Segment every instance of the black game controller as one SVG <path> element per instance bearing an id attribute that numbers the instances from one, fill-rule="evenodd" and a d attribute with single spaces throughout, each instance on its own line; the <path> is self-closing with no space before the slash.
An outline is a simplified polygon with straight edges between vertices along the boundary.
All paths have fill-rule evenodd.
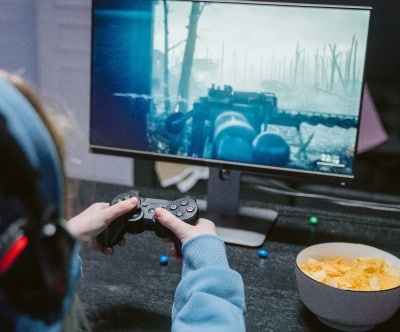
<path id="1" fill-rule="evenodd" d="M 173 241 L 179 255 L 181 255 L 181 243 L 172 231 L 160 224 L 154 214 L 154 210 L 158 207 L 162 207 L 171 212 L 180 219 L 185 222 L 194 225 L 199 217 L 199 209 L 195 199 L 190 197 L 184 197 L 172 201 L 150 198 L 142 198 L 138 191 L 131 190 L 122 194 L 116 196 L 110 203 L 112 205 L 135 196 L 139 201 L 137 207 L 132 211 L 127 214 L 120 217 L 113 221 L 108 228 L 97 236 L 97 239 L 102 246 L 107 247 L 112 247 L 118 243 L 123 237 L 125 233 L 136 234 L 140 233 L 146 230 L 154 231 L 157 236 L 162 238 L 166 238 L 170 237 Z"/>

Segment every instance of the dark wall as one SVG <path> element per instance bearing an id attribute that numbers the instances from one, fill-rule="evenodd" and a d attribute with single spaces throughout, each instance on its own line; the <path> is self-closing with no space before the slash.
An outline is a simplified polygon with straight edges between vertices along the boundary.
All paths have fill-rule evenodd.
<path id="1" fill-rule="evenodd" d="M 400 165 L 400 0 L 376 0 L 372 15 L 370 37 L 366 70 L 366 80 L 370 89 L 381 120 L 389 136 L 388 141 L 363 155 L 359 156 L 360 166 L 358 180 L 358 184 L 366 190 L 370 191 L 400 194 L 400 188 L 398 184 Z"/>
<path id="2" fill-rule="evenodd" d="M 371 25 L 367 63 L 366 77 L 367 81 L 375 81 L 393 83 L 400 83 L 400 0 L 381 0 L 375 2 L 372 14 Z"/>

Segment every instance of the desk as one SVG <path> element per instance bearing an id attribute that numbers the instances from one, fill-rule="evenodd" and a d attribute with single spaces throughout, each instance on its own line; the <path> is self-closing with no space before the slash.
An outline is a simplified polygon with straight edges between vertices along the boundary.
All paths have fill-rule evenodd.
<path id="1" fill-rule="evenodd" d="M 263 206 L 276 208 L 279 213 L 278 219 L 263 247 L 270 253 L 266 259 L 258 258 L 257 249 L 228 245 L 227 252 L 231 267 L 241 273 L 244 281 L 247 307 L 247 330 L 280 332 L 285 331 L 333 331 L 321 323 L 303 306 L 297 291 L 294 271 L 295 257 L 299 251 L 310 244 L 328 241 L 345 241 L 358 242 L 378 247 L 400 257 L 400 218 L 376 218 L 372 214 L 365 216 L 282 205 L 267 206 Z M 81 312 L 85 312 L 96 332 L 101 331 L 170 331 L 170 315 L 175 289 L 180 279 L 181 265 L 177 259 L 171 258 L 167 266 L 159 265 L 159 257 L 168 253 L 169 246 L 149 231 L 139 234 L 126 236 L 127 243 L 125 247 L 117 247 L 113 256 L 107 256 L 91 251 L 82 253 L 83 263 L 83 278 L 78 291 L 79 299 L 77 306 Z M 102 188 L 97 186 L 93 198 L 93 188 L 81 189 L 80 209 L 97 200 L 108 200 L 126 188 L 110 187 Z M 400 311 L 392 318 L 372 331 L 397 331 L 400 324 Z M 142 188 L 141 192 L 145 196 L 157 198 L 177 198 L 176 194 L 166 191 Z M 308 219 L 310 215 L 318 215 L 319 221 L 317 226 L 309 226 Z M 250 203 L 257 205 L 261 202 Z"/>

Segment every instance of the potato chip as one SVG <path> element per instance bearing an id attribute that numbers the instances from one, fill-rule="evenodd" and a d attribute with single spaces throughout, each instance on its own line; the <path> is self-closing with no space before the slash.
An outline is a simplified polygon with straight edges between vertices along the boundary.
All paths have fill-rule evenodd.
<path id="1" fill-rule="evenodd" d="M 301 270 L 312 278 L 327 285 L 343 289 L 362 291 L 373 291 L 384 290 L 400 286 L 400 268 L 393 266 L 389 266 L 386 262 L 384 258 L 378 257 L 357 258 L 351 262 L 339 257 L 339 258 L 328 260 L 318 260 L 310 258 L 300 266 Z"/>

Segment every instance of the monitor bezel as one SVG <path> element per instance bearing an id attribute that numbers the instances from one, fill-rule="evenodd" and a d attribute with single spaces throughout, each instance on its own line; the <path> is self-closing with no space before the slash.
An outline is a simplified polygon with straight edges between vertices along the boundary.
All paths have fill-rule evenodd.
<path id="1" fill-rule="evenodd" d="M 292 168 L 278 167 L 269 165 L 253 164 L 222 160 L 190 157 L 180 155 L 164 154 L 141 150 L 127 149 L 110 146 L 93 144 L 89 139 L 89 150 L 93 153 L 103 155 L 109 155 L 135 158 L 147 160 L 155 162 L 160 161 L 183 164 L 195 165 L 221 169 L 236 170 L 243 172 L 247 172 L 269 177 L 275 177 L 310 183 L 331 185 L 345 187 L 350 186 L 356 175 L 357 153 L 354 154 L 353 163 L 352 174 L 333 173 Z M 345 4 L 331 3 L 335 1 L 320 1 L 317 3 L 300 1 L 278 2 L 274 1 L 250 0 L 180 0 L 187 2 L 233 3 L 254 4 L 281 6 L 291 6 L 300 7 L 323 8 L 365 10 L 371 12 L 373 8 L 369 5 L 357 4 L 361 1 L 355 1 L 355 4 Z M 368 47 L 365 56 L 365 64 L 362 72 L 360 101 L 359 112 L 359 120 L 357 125 L 356 146 L 358 145 L 360 128 L 362 113 L 362 104 L 364 93 L 366 70 L 366 66 L 368 55 Z M 92 95 L 93 57 L 93 37 L 94 31 L 93 24 L 91 24 L 91 35 L 90 78 L 90 95 Z M 97 0 L 92 0 L 91 13 L 91 20 L 93 20 L 95 6 L 92 4 Z M 91 120 L 93 110 L 92 105 L 92 99 L 90 98 L 90 118 Z M 370 36 L 370 30 L 367 33 L 367 46 Z M 369 24 L 369 30 L 371 26 L 371 15 L 370 13 Z M 93 129 L 90 122 L 89 132 Z"/>

